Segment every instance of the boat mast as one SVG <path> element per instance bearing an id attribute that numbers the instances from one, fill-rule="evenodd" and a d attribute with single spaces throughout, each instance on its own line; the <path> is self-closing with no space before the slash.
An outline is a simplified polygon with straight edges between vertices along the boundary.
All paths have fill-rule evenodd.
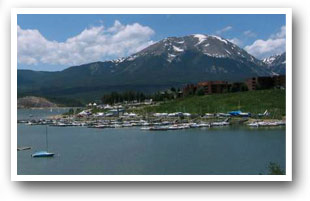
<path id="1" fill-rule="evenodd" d="M 48 137 L 47 128 L 47 124 L 46 126 L 46 151 L 48 151 Z"/>

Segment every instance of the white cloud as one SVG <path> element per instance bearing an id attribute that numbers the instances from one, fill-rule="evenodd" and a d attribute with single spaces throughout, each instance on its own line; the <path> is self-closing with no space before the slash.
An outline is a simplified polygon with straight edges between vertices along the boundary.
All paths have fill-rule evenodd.
<path id="1" fill-rule="evenodd" d="M 246 30 L 248 31 L 244 31 L 243 34 L 247 37 L 255 37 L 258 35 L 250 30 Z"/>
<path id="2" fill-rule="evenodd" d="M 232 26 L 228 26 L 224 28 L 215 32 L 217 35 L 221 35 L 226 32 L 232 29 Z"/>
<path id="3" fill-rule="evenodd" d="M 278 33 L 270 35 L 272 36 L 270 37 L 276 39 L 279 38 L 285 38 L 286 36 L 286 26 L 282 26 L 280 31 Z"/>
<path id="4" fill-rule="evenodd" d="M 73 37 L 69 38 L 64 42 L 51 41 L 46 39 L 38 30 L 33 29 L 23 29 L 18 26 L 18 44 L 18 63 L 23 64 L 32 65 L 41 63 L 45 64 L 68 65 L 77 65 L 100 60 L 104 60 L 107 58 L 127 56 L 144 48 L 153 43 L 153 41 L 149 38 L 155 33 L 150 27 L 144 26 L 137 23 L 125 25 L 121 24 L 119 21 L 115 21 L 114 25 L 106 29 L 102 26 L 92 27 L 84 30 L 79 34 Z"/>
<path id="5" fill-rule="evenodd" d="M 267 40 L 264 40 L 260 39 L 253 42 L 253 44 L 246 46 L 244 49 L 254 56 L 261 59 L 272 55 L 279 54 L 285 52 L 286 44 L 286 30 L 285 26 L 282 26 L 280 31 L 276 33 L 271 35 Z"/>
<path id="6" fill-rule="evenodd" d="M 229 42 L 230 40 L 230 42 L 235 44 L 240 47 L 244 44 L 243 43 L 240 39 L 236 38 L 231 38 L 233 39 L 228 39 Z"/>

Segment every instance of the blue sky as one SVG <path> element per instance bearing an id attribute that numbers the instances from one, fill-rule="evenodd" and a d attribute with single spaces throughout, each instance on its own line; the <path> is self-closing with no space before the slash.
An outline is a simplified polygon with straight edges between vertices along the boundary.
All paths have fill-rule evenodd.
<path id="1" fill-rule="evenodd" d="M 214 15 L 179 15 L 174 14 L 168 15 L 74 15 L 40 15 L 36 14 L 18 15 L 18 69 L 27 69 L 53 71 L 60 70 L 75 65 L 97 61 L 101 61 L 114 59 L 132 54 L 157 41 L 170 36 L 181 36 L 199 33 L 211 35 L 218 35 L 235 43 L 246 50 L 257 58 L 262 58 L 285 51 L 285 15 L 224 15 L 220 14 Z"/>

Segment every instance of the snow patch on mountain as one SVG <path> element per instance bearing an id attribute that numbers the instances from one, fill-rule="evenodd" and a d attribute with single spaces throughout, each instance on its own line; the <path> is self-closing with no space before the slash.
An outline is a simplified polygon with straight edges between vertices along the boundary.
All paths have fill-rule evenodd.
<path id="1" fill-rule="evenodd" d="M 275 57 L 269 57 L 264 59 L 263 58 L 263 62 L 268 65 L 272 64 L 275 59 Z"/>
<path id="2" fill-rule="evenodd" d="M 226 58 L 227 56 L 228 55 L 216 54 L 218 53 L 213 54 L 207 53 L 209 52 L 204 52 L 203 54 L 211 57 L 220 58 Z"/>
<path id="3" fill-rule="evenodd" d="M 211 36 L 225 43 L 226 44 L 228 44 L 227 40 L 223 39 L 222 38 L 218 36 L 213 35 Z"/>
<path id="4" fill-rule="evenodd" d="M 126 60 L 128 61 L 132 61 L 136 59 L 138 56 L 139 55 L 133 55 L 129 57 L 128 56 Z"/>
<path id="5" fill-rule="evenodd" d="M 168 54 L 168 56 L 167 60 L 170 64 L 176 56 L 177 55 L 172 54 Z"/>
<path id="6" fill-rule="evenodd" d="M 198 43 L 196 43 L 196 45 L 194 46 L 196 46 L 200 44 L 206 40 L 207 38 L 207 36 L 202 34 L 194 34 L 193 36 L 196 38 L 198 38 Z"/>
<path id="7" fill-rule="evenodd" d="M 170 62 L 177 58 L 168 54 L 176 55 L 180 61 L 184 58 L 180 55 L 187 52 L 201 53 L 210 57 L 221 58 L 228 58 L 239 61 L 242 63 L 245 62 L 255 63 L 255 65 L 262 66 L 263 62 L 253 57 L 241 48 L 225 39 L 218 36 L 213 35 L 198 34 L 194 34 L 181 37 L 169 37 L 151 45 L 138 53 L 134 55 L 140 55 L 145 54 L 149 55 L 164 56 L 166 60 Z M 137 58 L 135 57 L 132 58 L 128 58 L 128 62 Z"/>
<path id="8" fill-rule="evenodd" d="M 173 46 L 174 51 L 181 52 L 185 51 L 184 50 L 184 49 L 179 48 L 175 46 Z"/>
<path id="9" fill-rule="evenodd" d="M 121 58 L 115 59 L 110 62 L 112 62 L 117 64 L 122 62 L 127 58 L 122 57 Z"/>
<path id="10" fill-rule="evenodd" d="M 282 75 L 286 73 L 286 53 L 281 53 L 283 54 L 279 54 L 271 56 L 262 60 L 262 61 L 266 66 L 266 67 L 274 73 L 280 74 Z"/>
<path id="11" fill-rule="evenodd" d="M 286 62 L 285 57 L 283 57 L 283 54 L 275 54 L 277 55 L 273 55 L 269 57 L 263 59 L 262 61 L 269 66 L 278 64 L 280 63 L 285 64 Z"/>

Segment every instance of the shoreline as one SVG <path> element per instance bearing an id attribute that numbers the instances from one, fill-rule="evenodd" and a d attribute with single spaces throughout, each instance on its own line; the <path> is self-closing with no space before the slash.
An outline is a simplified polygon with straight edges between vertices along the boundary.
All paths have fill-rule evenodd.
<path id="1" fill-rule="evenodd" d="M 31 116 L 27 117 L 23 120 L 18 120 L 18 123 L 25 123 L 28 125 L 45 125 L 62 127 L 81 126 L 85 126 L 91 128 L 116 128 L 137 126 L 144 130 L 175 130 L 191 128 L 227 126 L 236 125 L 243 125 L 251 127 L 268 127 L 281 126 L 285 125 L 285 115 L 278 119 L 270 115 L 259 116 L 259 114 L 253 114 L 249 116 L 237 116 L 226 113 L 216 113 L 196 114 L 178 112 L 172 113 L 153 113 L 151 112 L 142 114 L 140 113 L 128 113 L 125 112 L 131 109 L 124 106 L 121 113 L 117 108 L 117 112 L 110 116 L 107 114 L 113 114 L 96 107 L 75 107 L 80 109 L 78 110 L 71 107 L 46 107 L 42 108 L 25 108 L 25 110 L 52 110 L 63 109 L 72 110 L 73 113 L 62 111 L 58 111 L 59 114 L 45 114 L 48 115 L 40 119 L 36 119 Z"/>
<path id="2" fill-rule="evenodd" d="M 62 107 L 63 106 L 59 106 L 55 107 L 17 107 L 17 109 L 30 109 L 28 110 L 37 109 L 64 109 L 69 108 L 67 109 L 74 108 L 81 108 L 79 107 L 70 107 L 66 106 Z"/>
<path id="3" fill-rule="evenodd" d="M 133 118 L 131 117 L 88 117 L 66 116 L 60 114 L 58 115 L 54 115 L 44 118 L 38 120 L 32 119 L 18 120 L 17 124 L 18 123 L 23 123 L 30 126 L 40 125 L 44 125 L 60 127 L 68 127 L 81 126 L 91 128 L 112 128 L 135 127 L 139 127 L 143 130 L 176 130 L 193 128 L 212 127 L 236 126 L 261 127 L 274 127 L 285 126 L 286 123 L 285 120 L 271 119 L 244 118 L 236 117 L 225 118 L 221 117 L 213 118 L 206 118 L 200 117 L 192 119 L 193 118 L 182 118 L 176 117 L 162 118 L 150 117 L 138 116 Z"/>

